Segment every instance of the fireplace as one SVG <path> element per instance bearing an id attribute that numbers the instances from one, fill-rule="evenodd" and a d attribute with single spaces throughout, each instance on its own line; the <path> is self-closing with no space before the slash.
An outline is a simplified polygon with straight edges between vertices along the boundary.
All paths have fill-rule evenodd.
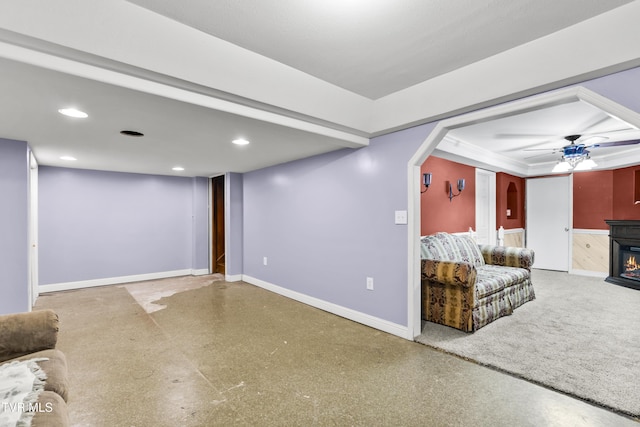
<path id="1" fill-rule="evenodd" d="M 630 247 L 628 248 L 622 248 L 620 251 L 620 260 L 622 264 L 620 268 L 620 276 L 627 279 L 633 280 L 640 281 L 640 247 Z"/>
<path id="2" fill-rule="evenodd" d="M 640 220 L 605 220 L 610 227 L 610 240 L 609 275 L 605 281 L 634 289 L 640 290 Z"/>

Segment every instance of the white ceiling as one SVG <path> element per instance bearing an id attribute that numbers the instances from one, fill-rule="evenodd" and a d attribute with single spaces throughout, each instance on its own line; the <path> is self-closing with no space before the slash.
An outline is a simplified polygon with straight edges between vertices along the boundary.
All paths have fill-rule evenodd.
<path id="1" fill-rule="evenodd" d="M 171 166 L 182 165 L 186 176 L 211 176 L 224 172 L 244 172 L 345 147 L 356 148 L 366 145 L 369 137 L 593 77 L 640 64 L 637 25 L 626 25 L 640 18 L 639 1 L 543 0 L 453 2 L 447 1 L 337 0 L 311 1 L 277 0 L 254 2 L 246 0 L 193 1 L 188 3 L 152 0 L 97 2 L 70 0 L 54 5 L 46 0 L 27 0 L 4 5 L 0 20 L 0 137 L 27 141 L 42 165 L 173 175 Z M 573 133 L 597 133 L 613 140 L 639 136 L 622 128 L 630 126 L 591 106 L 578 103 L 456 129 L 448 139 L 474 145 L 515 163 L 553 164 L 556 157 L 526 153 L 523 148 L 563 146 L 562 136 Z M 57 108 L 74 105 L 90 113 L 89 119 L 75 120 L 58 115 Z M 568 47 L 575 53 L 588 48 L 590 55 L 578 54 L 565 64 L 550 59 L 565 55 Z M 146 133 L 144 138 L 126 138 L 118 133 L 126 128 Z M 253 141 L 248 147 L 232 146 L 229 141 L 240 136 Z M 530 73 L 514 72 L 531 64 L 546 65 Z M 79 158 L 72 164 L 59 160 L 63 154 Z"/>
<path id="2" fill-rule="evenodd" d="M 627 3 L 632 0 L 477 0 L 466 2 L 443 0 L 333 0 L 311 1 L 289 0 L 265 1 L 243 0 L 192 0 L 186 8 L 183 3 L 170 0 L 129 0 L 134 3 L 204 32 L 275 60 L 368 98 L 375 99 L 406 88 L 547 35 Z"/>
<path id="3" fill-rule="evenodd" d="M 523 176 L 549 173 L 562 156 L 562 148 L 571 144 L 565 137 L 572 135 L 581 135 L 574 144 L 585 144 L 588 148 L 591 158 L 602 168 L 606 169 L 629 166 L 640 162 L 640 144 L 611 147 L 596 147 L 596 145 L 624 141 L 640 140 L 639 115 L 634 124 L 623 120 L 614 114 L 582 100 L 577 100 L 557 105 L 550 105 L 543 108 L 472 124 L 449 131 L 444 141 L 433 154 L 497 171 L 501 170 Z"/>
<path id="4" fill-rule="evenodd" d="M 0 59 L 0 91 L 3 95 L 0 101 L 0 137 L 28 141 L 40 164 L 128 172 L 170 174 L 173 166 L 182 166 L 189 176 L 212 176 L 226 171 L 245 172 L 288 161 L 318 154 L 344 147 L 345 142 L 334 138 L 207 108 L 201 106 L 136 91 L 17 62 Z M 56 110 L 66 106 L 74 106 L 89 114 L 88 119 L 74 119 L 59 114 Z M 123 130 L 139 131 L 146 135 L 141 138 L 124 136 L 119 133 Z M 236 146 L 230 141 L 242 137 L 252 142 L 246 146 Z M 67 155 L 77 158 L 77 162 L 69 162 L 59 158 Z"/>

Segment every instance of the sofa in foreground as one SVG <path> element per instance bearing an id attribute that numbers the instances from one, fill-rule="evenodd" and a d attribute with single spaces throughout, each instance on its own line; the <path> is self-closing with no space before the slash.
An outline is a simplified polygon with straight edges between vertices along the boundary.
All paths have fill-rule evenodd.
<path id="1" fill-rule="evenodd" d="M 473 332 L 504 316 L 512 314 L 514 309 L 536 298 L 531 280 L 531 267 L 534 261 L 534 253 L 532 249 L 483 245 L 479 245 L 469 236 L 444 233 L 421 237 L 422 299 L 422 316 L 424 320 L 442 324 L 467 332 Z"/>
<path id="2" fill-rule="evenodd" d="M 30 312 L 0 316 L 0 425 L 23 425 L 55 427 L 70 425 L 66 403 L 69 386 L 67 374 L 67 364 L 64 354 L 56 348 L 59 325 L 58 316 L 50 309 Z"/>

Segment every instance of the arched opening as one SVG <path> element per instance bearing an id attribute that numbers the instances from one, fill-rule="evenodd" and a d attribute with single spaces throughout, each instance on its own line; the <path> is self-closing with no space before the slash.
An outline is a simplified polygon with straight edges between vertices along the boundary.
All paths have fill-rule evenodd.
<path id="1" fill-rule="evenodd" d="M 639 120 L 638 114 L 619 105 L 589 90 L 579 87 L 572 87 L 552 92 L 538 95 L 444 120 L 438 123 L 410 160 L 408 164 L 407 182 L 408 194 L 408 206 L 409 218 L 407 230 L 408 236 L 408 333 L 408 339 L 413 339 L 421 333 L 422 322 L 421 317 L 420 244 L 421 219 L 420 204 L 420 194 L 422 182 L 420 167 L 445 138 L 450 131 L 474 124 L 486 122 L 552 107 L 563 104 L 581 101 L 592 105 L 614 116 L 633 124 L 637 124 Z"/>

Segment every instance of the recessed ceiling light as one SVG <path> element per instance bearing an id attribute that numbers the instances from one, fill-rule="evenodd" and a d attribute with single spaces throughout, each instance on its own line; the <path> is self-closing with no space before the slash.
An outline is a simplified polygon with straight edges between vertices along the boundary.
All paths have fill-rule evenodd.
<path id="1" fill-rule="evenodd" d="M 172 170 L 177 171 L 183 171 L 185 170 L 184 167 L 178 166 L 174 167 L 173 166 Z"/>
<path id="2" fill-rule="evenodd" d="M 71 156 L 61 156 L 60 158 L 61 160 L 70 161 L 76 161 L 77 159 L 75 157 Z"/>
<path id="3" fill-rule="evenodd" d="M 59 113 L 70 117 L 79 118 L 87 118 L 88 114 L 84 112 L 74 108 L 63 108 L 58 110 Z"/>
<path id="4" fill-rule="evenodd" d="M 249 141 L 245 139 L 240 138 L 232 141 L 233 144 L 240 145 L 248 145 L 250 143 Z"/>
<path id="5" fill-rule="evenodd" d="M 145 135 L 141 132 L 129 130 L 123 130 L 119 132 L 123 135 L 135 137 L 141 137 Z"/>

